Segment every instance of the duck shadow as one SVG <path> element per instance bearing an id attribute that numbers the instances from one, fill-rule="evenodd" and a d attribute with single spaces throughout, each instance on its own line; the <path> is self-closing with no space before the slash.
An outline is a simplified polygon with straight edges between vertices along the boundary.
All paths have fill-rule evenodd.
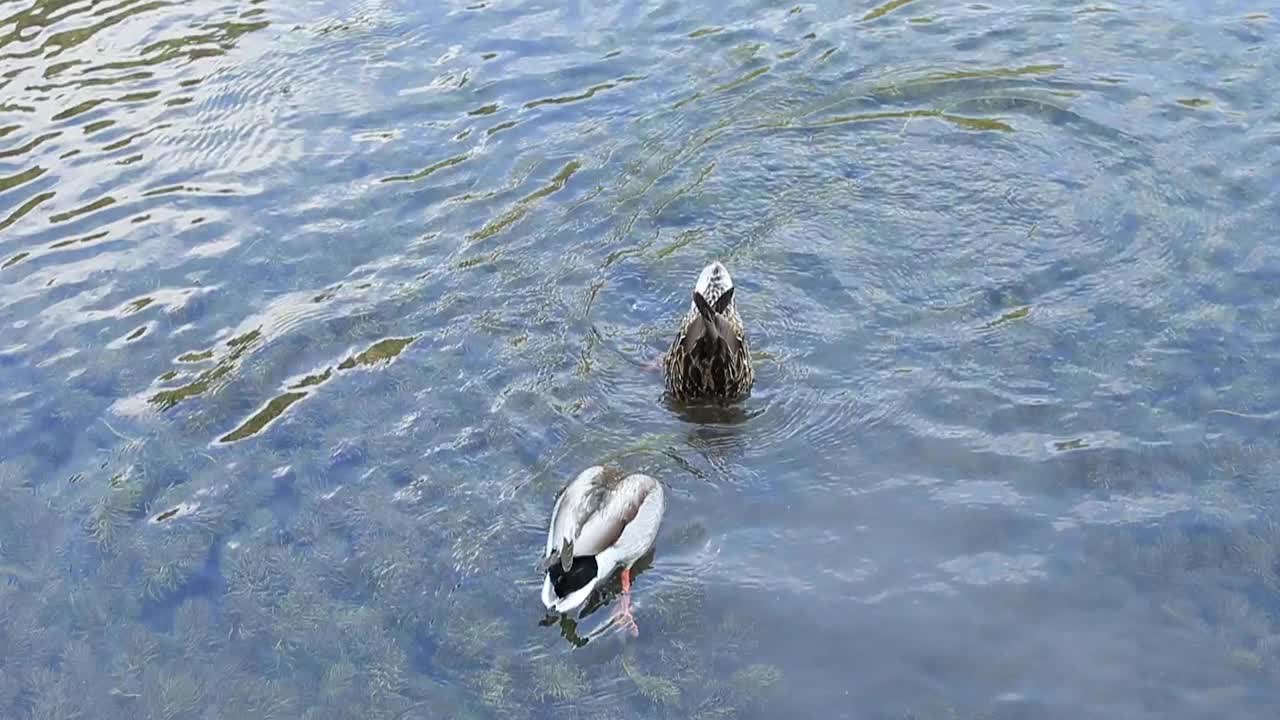
<path id="1" fill-rule="evenodd" d="M 697 453 L 716 471 L 725 471 L 727 464 L 748 453 L 750 432 L 755 420 L 765 413 L 767 408 L 759 403 L 751 403 L 750 397 L 733 401 L 717 400 L 690 402 L 679 402 L 664 394 L 664 405 L 674 416 L 685 424 L 685 447 Z M 684 469 L 703 479 L 707 477 L 705 472 L 696 469 L 689 459 L 672 456 L 674 460 Z M 684 454 L 674 449 L 668 456 Z"/>
<path id="2" fill-rule="evenodd" d="M 562 614 L 547 611 L 538 624 L 542 627 L 557 626 L 563 638 L 572 645 L 580 648 L 599 637 L 613 625 L 611 618 L 591 630 L 584 636 L 579 633 L 579 624 L 603 607 L 612 603 L 621 593 L 621 581 L 620 572 L 616 572 L 605 582 L 600 585 L 589 600 L 578 612 L 576 619 L 572 613 Z M 651 548 L 645 555 L 641 556 L 631 568 L 632 583 L 634 586 L 641 575 L 652 567 L 655 556 L 655 548 Z"/>

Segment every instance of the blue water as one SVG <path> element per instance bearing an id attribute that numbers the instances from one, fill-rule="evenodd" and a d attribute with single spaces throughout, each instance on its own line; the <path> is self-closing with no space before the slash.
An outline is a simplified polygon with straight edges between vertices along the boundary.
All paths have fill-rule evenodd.
<path id="1" fill-rule="evenodd" d="M 0 668 L 0 717 L 27 718 L 979 718 L 1263 718 L 1280 706 L 1280 323 L 1280 98 L 1280 17 L 1264 3 L 858 3 L 310 2 L 0 0 Z M 603 461 L 656 475 L 670 505 L 655 552 L 633 584 L 638 638 L 605 629 L 615 585 L 597 611 L 575 622 L 544 623 L 537 564 L 554 492 L 581 469 Z M 695 413 L 665 404 L 655 363 L 674 332 L 700 267 L 715 258 L 731 268 L 756 359 L 756 391 L 731 413 Z"/>

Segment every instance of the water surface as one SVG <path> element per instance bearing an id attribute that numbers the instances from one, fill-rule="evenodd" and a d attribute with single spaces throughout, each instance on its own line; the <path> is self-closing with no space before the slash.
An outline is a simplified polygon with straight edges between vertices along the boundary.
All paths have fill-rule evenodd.
<path id="1" fill-rule="evenodd" d="M 1271 717 L 1280 701 L 1279 325 L 1280 25 L 1265 6 L 1236 3 L 732 3 L 344 2 L 0 1 L 0 559 L 0 717 L 531 718 Z M 579 622 L 543 624 L 536 565 L 554 492 L 578 471 L 599 461 L 650 472 L 665 482 L 670 506 L 656 552 L 634 582 L 639 638 L 600 631 L 612 600 Z M 731 267 L 756 354 L 757 391 L 733 413 L 691 413 L 664 403 L 653 363 L 670 339 L 700 267 L 713 258 Z"/>

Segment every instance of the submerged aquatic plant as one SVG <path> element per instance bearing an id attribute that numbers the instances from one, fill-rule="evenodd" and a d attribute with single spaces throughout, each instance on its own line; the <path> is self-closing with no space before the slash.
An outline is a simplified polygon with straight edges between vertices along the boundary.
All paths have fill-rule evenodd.
<path id="1" fill-rule="evenodd" d="M 499 710 L 505 710 L 512 706 L 510 697 L 514 680 L 501 662 L 495 662 L 491 668 L 477 676 L 475 683 L 484 704 Z"/>
<path id="2" fill-rule="evenodd" d="M 296 718 L 299 699 L 285 684 L 277 680 L 267 679 L 253 673 L 229 669 L 219 672 L 217 687 L 226 693 L 217 699 L 220 712 L 216 713 L 214 717 L 231 718 L 253 718 L 263 720 L 282 720 Z"/>
<path id="3" fill-rule="evenodd" d="M 667 630 L 675 634 L 680 634 L 692 628 L 704 618 L 701 612 L 706 600 L 705 588 L 696 580 L 682 583 L 675 583 L 661 588 L 653 593 L 650 603 L 656 616 L 660 618 Z"/>
<path id="4" fill-rule="evenodd" d="M 754 704 L 781 682 L 782 672 L 775 666 L 762 663 L 755 663 L 734 672 L 729 679 L 729 683 L 737 692 L 738 697 L 745 698 L 748 702 Z"/>
<path id="5" fill-rule="evenodd" d="M 1266 663 L 1265 659 L 1257 653 L 1247 649 L 1239 648 L 1230 652 L 1228 656 L 1228 662 L 1229 666 L 1237 670 L 1248 673 L 1259 673 L 1264 670 Z"/>
<path id="6" fill-rule="evenodd" d="M 296 546 L 315 546 L 323 543 L 330 538 L 329 529 L 323 516 L 305 504 L 292 518 L 288 525 L 288 532 L 292 543 Z"/>
<path id="7" fill-rule="evenodd" d="M 68 675 L 77 679 L 81 682 L 89 682 L 98 675 L 98 660 L 92 646 L 86 641 L 82 639 L 74 639 L 64 644 L 59 661 L 59 668 Z"/>
<path id="8" fill-rule="evenodd" d="M 142 555 L 142 589 L 145 596 L 152 600 L 161 600 L 181 590 L 205 565 L 211 545 L 211 539 L 199 532 L 186 532 L 172 538 L 166 538 L 159 542 L 149 543 L 146 548 L 139 548 Z"/>
<path id="9" fill-rule="evenodd" d="M 738 709 L 721 695 L 714 694 L 705 699 L 690 711 L 689 716 L 690 720 L 731 720 L 738 716 Z"/>
<path id="10" fill-rule="evenodd" d="M 34 720 L 62 720 L 85 717 L 85 710 L 80 704 L 85 698 L 68 686 L 67 677 L 45 666 L 35 666 L 28 671 L 26 686 L 28 717 Z"/>
<path id="11" fill-rule="evenodd" d="M 661 666 L 670 670 L 673 675 L 683 677 L 701 677 L 705 675 L 705 664 L 709 659 L 706 653 L 701 651 L 693 641 L 675 637 L 665 638 L 663 646 L 659 648 L 658 655 Z"/>
<path id="12" fill-rule="evenodd" d="M 655 674 L 649 674 L 642 670 L 636 660 L 630 656 L 624 655 L 621 661 L 623 671 L 634 684 L 641 695 L 656 705 L 673 705 L 679 702 L 681 695 L 681 690 L 674 682 Z"/>
<path id="13" fill-rule="evenodd" d="M 147 715 L 160 720 L 179 720 L 183 718 L 195 718 L 197 710 L 204 706 L 205 694 L 204 683 L 197 677 L 187 672 L 157 669 L 146 673 L 144 678 L 142 698 L 147 709 Z"/>
<path id="14" fill-rule="evenodd" d="M 246 596 L 255 601 L 260 603 L 269 598 L 282 595 L 287 587 L 287 576 L 284 569 L 288 561 L 285 557 L 285 549 L 276 546 L 258 547 L 251 548 L 238 546 L 229 550 L 223 561 L 228 594 Z"/>
<path id="15" fill-rule="evenodd" d="M 584 695 L 588 687 L 587 678 L 581 669 L 566 660 L 562 659 L 535 664 L 533 672 L 537 698 L 542 699 L 549 698 L 558 701 L 576 700 Z"/>
<path id="16" fill-rule="evenodd" d="M 383 637 L 373 650 L 367 670 L 370 691 L 374 697 L 400 694 L 405 688 L 408 659 L 402 648 L 392 639 Z"/>
<path id="17" fill-rule="evenodd" d="M 352 692 L 357 673 L 356 665 L 346 660 L 341 660 L 326 667 L 321 678 L 321 696 L 325 703 L 332 705 L 336 705 L 348 699 Z"/>
<path id="18" fill-rule="evenodd" d="M 139 510 L 141 494 L 135 488 L 125 485 L 121 487 L 114 487 L 94 505 L 88 516 L 85 528 L 92 541 L 104 552 L 114 552 L 117 547 L 122 529 L 128 524 L 131 514 Z"/>
<path id="19" fill-rule="evenodd" d="M 466 658 L 477 659 L 485 656 L 497 645 L 510 634 L 506 623 L 497 617 L 489 616 L 478 616 L 480 611 L 460 608 L 455 612 L 449 615 L 446 621 L 442 643 L 446 648 L 455 652 Z"/>
<path id="20" fill-rule="evenodd" d="M 15 460 L 7 459 L 0 462 L 0 491 L 10 493 L 19 486 L 27 483 L 30 473 L 26 463 Z"/>
<path id="21" fill-rule="evenodd" d="M 130 523 L 146 514 L 147 507 L 165 488 L 185 483 L 190 477 L 189 468 L 203 461 L 200 456 L 168 436 L 160 438 L 149 438 L 145 441 L 127 437 L 114 430 L 125 441 L 102 466 L 106 468 L 118 468 L 111 472 L 105 490 L 88 512 L 84 527 L 93 542 L 104 552 L 114 552 L 118 549 L 121 531 Z"/>
<path id="22" fill-rule="evenodd" d="M 187 598 L 175 611 L 173 633 L 184 656 L 190 659 L 199 658 L 216 647 L 220 639 L 214 636 L 215 630 L 213 623 L 213 608 L 208 599 L 201 597 Z"/>
<path id="23" fill-rule="evenodd" d="M 160 654 L 159 644 L 154 636 L 142 626 L 132 623 L 126 623 L 115 632 L 111 634 L 109 647 L 114 651 L 106 667 L 111 686 L 110 695 L 135 699 L 141 698 L 144 691 L 144 672 L 155 663 Z"/>
<path id="24" fill-rule="evenodd" d="M 719 639 L 718 648 L 720 652 L 732 657 L 750 657 L 759 645 L 759 639 L 753 630 L 754 624 L 749 618 L 745 618 L 731 612 L 722 614 L 720 622 L 713 632 L 714 636 Z"/>
<path id="25" fill-rule="evenodd" d="M 59 512 L 40 492 L 14 485 L 0 488 L 0 507 L 5 509 L 0 515 L 0 584 L 8 582 L 30 583 L 37 582 L 56 557 L 64 552 L 68 538 L 68 530 Z"/>

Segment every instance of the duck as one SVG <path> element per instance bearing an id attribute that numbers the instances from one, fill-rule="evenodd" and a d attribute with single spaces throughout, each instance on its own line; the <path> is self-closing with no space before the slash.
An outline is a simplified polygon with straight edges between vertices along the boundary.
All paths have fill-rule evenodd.
<path id="1" fill-rule="evenodd" d="M 551 514 L 542 563 L 543 574 L 542 601 L 548 611 L 567 615 L 584 606 L 600 584 L 621 569 L 622 594 L 613 618 L 635 637 L 639 631 L 630 607 L 631 567 L 654 546 L 666 506 L 663 485 L 653 477 L 642 473 L 625 473 L 614 467 L 596 465 L 582 471 L 557 494 Z"/>
<path id="2" fill-rule="evenodd" d="M 734 282 L 727 268 L 720 261 L 713 261 L 702 269 L 694 286 L 690 306 L 663 360 L 668 395 L 681 402 L 712 400 L 736 401 L 748 395 L 754 382 L 754 374 L 745 327 L 736 307 Z"/>

